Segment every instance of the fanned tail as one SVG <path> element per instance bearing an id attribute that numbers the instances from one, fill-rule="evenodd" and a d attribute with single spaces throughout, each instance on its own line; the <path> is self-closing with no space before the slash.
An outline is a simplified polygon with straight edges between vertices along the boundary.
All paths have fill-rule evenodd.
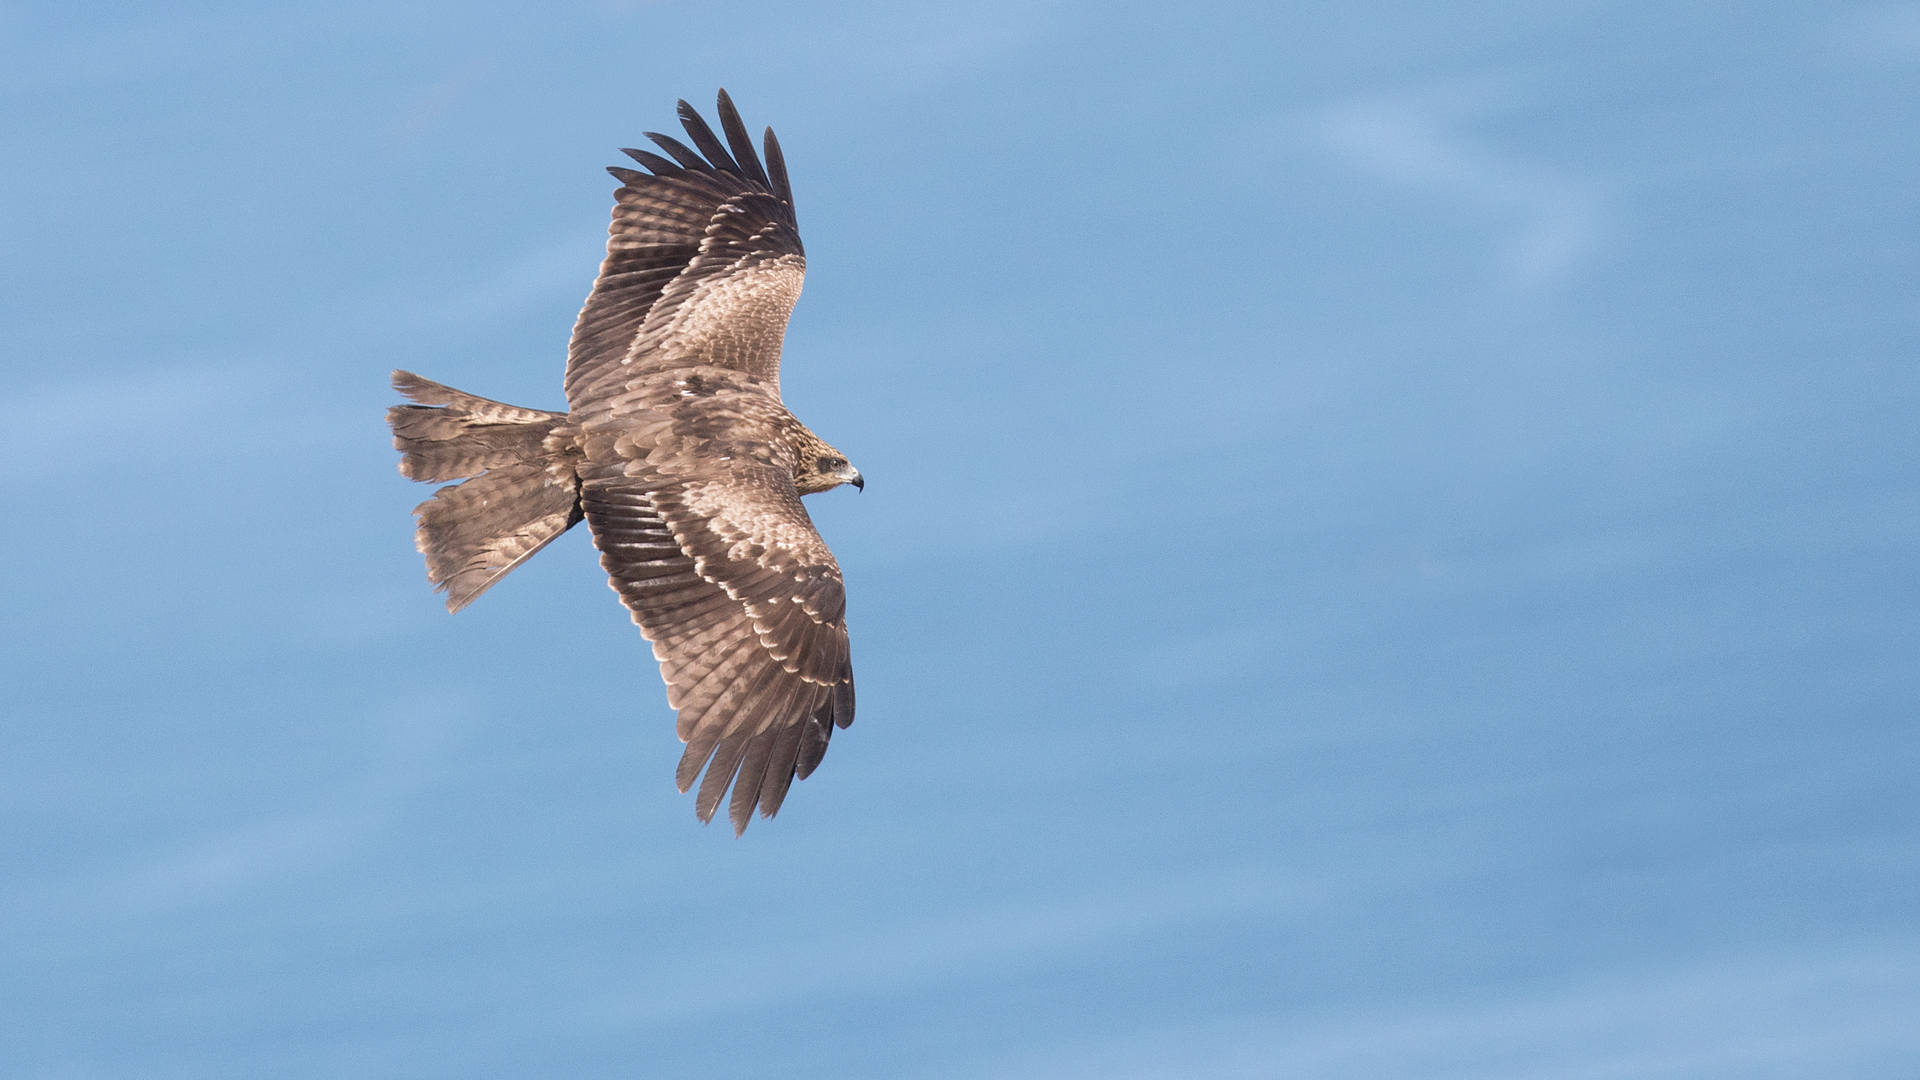
<path id="1" fill-rule="evenodd" d="M 395 406 L 387 412 L 403 475 L 420 482 L 465 481 L 445 487 L 415 508 L 417 548 L 426 556 L 428 578 L 446 593 L 449 612 L 460 610 L 582 518 L 570 436 L 564 414 L 522 408 L 469 395 L 405 371 L 394 372 L 393 387 L 419 404 Z"/>

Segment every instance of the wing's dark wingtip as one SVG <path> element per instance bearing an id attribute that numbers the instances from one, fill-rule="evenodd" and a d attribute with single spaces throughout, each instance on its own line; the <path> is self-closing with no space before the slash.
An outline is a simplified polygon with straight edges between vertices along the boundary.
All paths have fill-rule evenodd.
<path id="1" fill-rule="evenodd" d="M 773 129 L 769 126 L 765 129 L 763 141 L 769 177 L 769 186 L 775 196 L 792 208 L 793 200 L 791 187 L 783 152 Z"/>
<path id="2" fill-rule="evenodd" d="M 764 152 L 757 151 L 736 106 L 723 87 L 717 94 L 717 109 L 726 140 L 724 144 L 695 108 L 683 99 L 676 101 L 676 112 L 693 146 L 689 146 L 670 136 L 649 130 L 642 134 L 670 155 L 672 162 L 648 152 L 630 148 L 620 150 L 659 176 L 675 176 L 685 171 L 731 174 L 757 183 L 791 208 L 793 199 L 784 157 L 771 127 L 764 129 Z M 607 171 L 626 184 L 634 181 L 611 167 Z"/>
<path id="3" fill-rule="evenodd" d="M 771 183 L 760 161 L 740 114 L 725 89 L 720 88 L 717 97 L 717 111 L 733 157 L 744 173 L 764 187 L 771 188 Z"/>
<path id="4" fill-rule="evenodd" d="M 683 100 L 678 103 L 678 113 L 683 127 L 697 148 L 704 154 L 713 168 L 723 172 L 745 176 L 744 172 L 699 113 Z"/>
<path id="5" fill-rule="evenodd" d="M 685 170 L 675 163 L 650 152 L 633 148 L 621 148 L 621 152 L 650 170 L 655 176 L 670 177 L 683 174 Z"/>
<path id="6" fill-rule="evenodd" d="M 671 137 L 660 133 L 648 131 L 643 133 L 648 139 L 667 151 L 682 168 L 702 172 L 713 172 L 713 167 L 695 151 Z"/>

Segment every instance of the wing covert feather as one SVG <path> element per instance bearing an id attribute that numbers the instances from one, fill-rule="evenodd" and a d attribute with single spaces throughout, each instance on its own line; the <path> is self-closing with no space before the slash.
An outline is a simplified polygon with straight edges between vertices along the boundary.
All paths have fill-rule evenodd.
<path id="1" fill-rule="evenodd" d="M 718 108 L 732 153 L 689 105 L 680 102 L 681 121 L 699 151 L 665 135 L 647 134 L 674 162 L 645 151 L 623 151 L 650 171 L 610 169 L 620 181 L 601 272 L 576 322 L 569 353 L 565 392 L 575 414 L 591 411 L 635 375 L 664 366 L 705 362 L 757 374 L 777 384 L 780 345 L 804 272 L 804 259 L 785 171 L 775 140 L 767 139 L 772 175 L 758 158 L 730 99 L 721 91 Z"/>
<path id="2" fill-rule="evenodd" d="M 852 721 L 851 661 L 844 617 L 844 588 L 837 564 L 810 521 L 788 474 L 775 465 L 738 460 L 721 461 L 692 451 L 665 462 L 632 451 L 620 460 L 596 460 L 582 467 L 581 503 L 612 584 L 654 648 L 686 748 L 676 780 L 683 791 L 705 772 L 695 804 L 702 821 L 712 817 L 730 786 L 729 819 L 742 831 L 756 808 L 766 817 L 777 811 L 793 779 L 813 771 L 834 729 Z"/>

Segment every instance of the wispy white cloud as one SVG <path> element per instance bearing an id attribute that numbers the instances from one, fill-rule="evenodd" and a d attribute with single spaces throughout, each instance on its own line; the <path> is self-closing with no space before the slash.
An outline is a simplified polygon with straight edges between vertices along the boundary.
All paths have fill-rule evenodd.
<path id="1" fill-rule="evenodd" d="M 482 262 L 474 261 L 436 267 L 406 280 L 369 282 L 357 295 L 336 305 L 336 322 L 348 326 L 378 328 L 372 337 L 386 347 L 411 335 L 428 337 L 441 349 L 494 339 L 499 327 L 537 312 L 561 311 L 566 314 L 550 328 L 563 351 L 572 314 L 586 298 L 605 245 L 604 225 L 581 225 Z M 349 345 L 339 344 L 341 351 L 352 351 Z"/>
<path id="2" fill-rule="evenodd" d="M 1340 1080 L 1711 1080 L 1729 1077 L 1799 1077 L 1895 1074 L 1887 1066 L 1920 1065 L 1920 1040 L 1912 1035 L 1912 1017 L 1920 1014 L 1920 941 L 1898 938 L 1829 953 L 1759 957 L 1624 976 L 1541 994 L 1328 1020 L 1247 1018 L 1163 1028 L 1024 1053 L 961 1069 L 928 1070 L 921 1076 L 1125 1080 L 1243 1080 L 1276 1077 Z"/>
<path id="3" fill-rule="evenodd" d="M 1040 46 L 1054 31 L 1059 3 L 1024 0 L 1018 3 L 999 2 L 965 6 L 877 4 L 865 9 L 857 19 L 845 23 L 820 22 L 820 32 L 832 35 L 842 47 L 858 41 L 850 53 L 872 69 L 888 73 L 910 85 L 923 85 L 978 69 L 982 64 Z"/>
<path id="4" fill-rule="evenodd" d="M 335 804 L 249 823 L 186 840 L 143 857 L 98 894 L 118 898 L 123 906 L 143 910 L 165 910 L 204 901 L 248 893 L 257 884 L 333 862 L 352 849 L 354 839 L 366 831 L 373 809 L 328 801 Z"/>
<path id="5" fill-rule="evenodd" d="M 1077 897 L 1005 903 L 930 919 L 905 919 L 891 926 L 843 926 L 795 942 L 783 955 L 769 953 L 764 945 L 732 955 L 706 953 L 678 967 L 645 971 L 633 989 L 585 1003 L 568 1003 L 562 1016 L 594 1026 L 650 1026 L 822 996 L 868 996 L 943 980 L 1046 963 L 1201 922 L 1252 911 L 1268 912 L 1321 902 L 1309 888 L 1266 872 L 1243 872 L 1143 886 L 1120 887 Z M 782 972 L 778 979 L 741 976 L 768 970 Z"/>
<path id="6" fill-rule="evenodd" d="M 10 464 L 0 485 L 27 485 L 39 482 L 70 482 L 77 472 L 97 468 L 137 468 L 141 462 L 163 458 L 204 437 L 202 426 L 242 397 L 243 375 L 237 366 L 194 365 L 114 377 L 87 378 L 35 386 L 0 397 L 0 457 Z"/>
<path id="7" fill-rule="evenodd" d="M 1479 101 L 1457 95 L 1437 94 L 1417 99 L 1390 98 L 1357 100 L 1329 110 L 1319 117 L 1316 127 L 1325 142 L 1356 168 L 1380 179 L 1453 197 L 1508 219 L 1500 244 L 1502 269 L 1512 283 L 1522 286 L 1546 285 L 1562 277 L 1592 250 L 1596 241 L 1600 206 L 1598 185 L 1552 165 L 1503 152 L 1461 131 L 1485 106 Z"/>
<path id="8" fill-rule="evenodd" d="M 550 239 L 488 269 L 484 277 L 446 289 L 443 300 L 416 306 L 422 319 L 459 325 L 490 323 L 504 316 L 518 315 L 531 306 L 561 294 L 584 302 L 605 244 L 603 227 L 575 229 Z"/>
<path id="9" fill-rule="evenodd" d="M 1839 15 L 1824 27 L 1825 44 L 1829 50 L 1848 60 L 1911 62 L 1920 59 L 1920 4 L 1892 4 L 1847 12 Z"/>
<path id="10" fill-rule="evenodd" d="M 416 139 L 478 85 L 490 71 L 491 62 L 483 57 L 468 61 L 425 92 L 391 125 L 388 138 L 392 143 L 403 143 Z"/>
<path id="11" fill-rule="evenodd" d="M 334 785 L 288 795 L 291 806 L 247 820 L 231 821 L 195 834 L 171 837 L 119 861 L 100 865 L 70 877 L 19 883 L 4 899 L 13 911 L 94 911 L 98 917 L 122 918 L 162 914 L 187 907 L 255 898 L 261 890 L 302 880 L 350 857 L 365 846 L 412 794 L 430 785 L 443 769 L 456 733 L 459 704 L 437 699 L 403 699 L 369 720 L 370 761 L 362 770 Z"/>

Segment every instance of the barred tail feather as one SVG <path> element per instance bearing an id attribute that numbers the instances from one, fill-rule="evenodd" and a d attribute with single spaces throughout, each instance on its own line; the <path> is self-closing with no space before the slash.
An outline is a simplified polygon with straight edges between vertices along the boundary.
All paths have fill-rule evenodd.
<path id="1" fill-rule="evenodd" d="M 463 393 L 406 372 L 394 372 L 394 387 L 420 404 L 392 407 L 388 416 L 403 475 L 424 482 L 465 480 L 444 488 L 416 508 L 416 545 L 426 558 L 428 578 L 446 593 L 449 612 L 460 610 L 582 518 L 576 477 L 566 459 L 571 446 L 553 446 L 555 429 L 565 423 L 566 415 L 516 407 Z"/>

